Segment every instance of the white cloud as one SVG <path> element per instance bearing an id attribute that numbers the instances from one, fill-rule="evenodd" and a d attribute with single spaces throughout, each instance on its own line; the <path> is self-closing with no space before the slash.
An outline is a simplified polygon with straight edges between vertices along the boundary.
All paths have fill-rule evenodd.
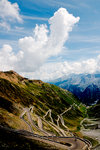
<path id="1" fill-rule="evenodd" d="M 55 11 L 54 16 L 49 19 L 50 29 L 49 27 L 48 29 L 46 25 L 36 25 L 36 26 L 33 31 L 33 35 L 31 36 L 25 37 L 19 40 L 18 42 L 19 50 L 17 54 L 15 54 L 11 46 L 9 45 L 4 45 L 0 51 L 0 70 L 8 70 L 12 69 L 21 73 L 26 76 L 30 77 L 31 78 L 41 79 L 45 80 L 54 79 L 61 77 L 68 74 L 75 73 L 79 74 L 80 73 L 93 73 L 97 71 L 100 71 L 100 55 L 95 59 L 88 59 L 83 61 L 83 60 L 79 62 L 66 62 L 68 61 L 62 62 L 48 63 L 44 64 L 45 61 L 52 56 L 58 55 L 62 51 L 64 47 L 64 43 L 68 40 L 69 32 L 71 32 L 73 28 L 74 24 L 75 24 L 79 21 L 79 17 L 75 17 L 71 14 L 69 14 L 67 10 L 63 8 L 61 8 L 56 12 Z M 20 19 L 15 18 L 18 20 Z M 6 1 L 8 0 L 3 0 Z"/>
<path id="2" fill-rule="evenodd" d="M 92 58 L 90 59 L 74 62 L 68 62 L 66 61 L 57 63 L 57 62 L 48 63 L 44 63 L 49 58 L 53 56 L 57 55 L 62 51 L 64 47 L 64 43 L 68 40 L 69 32 L 71 32 L 74 25 L 76 23 L 79 21 L 79 17 L 75 17 L 71 14 L 69 14 L 67 10 L 63 8 L 61 8 L 56 12 L 55 11 L 54 16 L 49 19 L 50 28 L 47 28 L 47 26 L 42 24 L 43 25 L 38 25 L 34 28 L 32 36 L 30 36 L 19 39 L 18 44 L 19 50 L 17 54 L 15 54 L 11 46 L 9 45 L 4 45 L 0 51 L 0 70 L 8 70 L 12 69 L 19 72 L 28 77 L 38 79 L 47 80 L 54 79 L 73 73 L 79 74 L 80 73 L 93 73 L 97 71 L 100 71 L 100 55 L 95 59 Z"/>
<path id="3" fill-rule="evenodd" d="M 22 18 L 24 19 L 33 20 L 37 20 L 48 21 L 48 18 L 43 17 L 45 18 L 41 17 L 28 16 L 23 15 Z"/>
<path id="4" fill-rule="evenodd" d="M 51 30 L 50 37 L 50 42 L 54 45 L 52 46 L 62 47 L 64 43 L 68 38 L 69 32 L 72 31 L 72 28 L 74 24 L 78 22 L 80 18 L 79 17 L 75 18 L 72 14 L 69 14 L 67 10 L 62 8 L 60 8 L 56 13 L 55 11 L 54 16 L 49 19 L 50 27 L 50 32 Z"/>
<path id="5" fill-rule="evenodd" d="M 4 28 L 8 30 L 10 30 L 10 25 L 8 23 L 3 21 L 3 23 L 1 20 L 0 25 L 0 27 L 3 28 Z"/>
<path id="6" fill-rule="evenodd" d="M 19 40 L 19 46 L 24 53 L 23 58 L 19 63 L 18 66 L 20 63 L 20 70 L 27 71 L 31 71 L 35 70 L 43 64 L 49 57 L 54 56 L 61 52 L 63 48 L 64 43 L 65 43 L 68 38 L 69 32 L 72 31 L 72 27 L 75 26 L 73 25 L 79 21 L 79 17 L 75 18 L 72 14 L 69 14 L 67 10 L 63 8 L 60 8 L 56 13 L 55 11 L 54 16 L 49 19 L 50 29 L 49 28 L 48 30 L 46 25 L 40 25 L 39 27 L 37 24 L 33 32 L 34 33 L 33 36 L 27 37 L 24 38 Z M 24 62 L 24 67 L 23 65 Z"/>
<path id="7" fill-rule="evenodd" d="M 40 69 L 34 72 L 24 72 L 22 73 L 23 75 L 34 79 L 49 80 L 53 80 L 61 77 L 66 76 L 73 73 L 77 74 L 84 73 L 91 73 L 100 72 L 100 55 L 98 55 L 97 58 L 93 59 L 93 58 L 85 60 L 74 62 L 70 62 L 64 61 L 66 62 L 50 63 L 44 64 Z"/>
<path id="8" fill-rule="evenodd" d="M 32 78 L 36 78 L 45 80 L 54 79 L 73 73 L 79 74 L 80 73 L 93 73 L 97 71 L 100 71 L 100 55 L 95 59 L 92 58 L 90 59 L 74 62 L 67 62 L 67 61 L 56 63 L 58 62 L 52 63 L 48 63 L 44 64 L 45 61 L 52 56 L 58 55 L 62 50 L 64 46 L 64 43 L 68 40 L 69 32 L 71 32 L 74 24 L 78 22 L 79 21 L 79 17 L 76 18 L 72 15 L 68 13 L 66 9 L 62 8 L 60 8 L 56 13 L 55 11 L 54 16 L 49 19 L 50 28 L 48 29 L 46 25 L 40 25 L 39 27 L 37 24 L 33 31 L 33 36 L 25 37 L 21 39 L 18 40 L 19 50 L 17 54 L 14 53 L 12 47 L 8 45 L 4 45 L 2 49 L 0 51 L 0 70 L 7 70 L 12 69 L 16 71 L 21 72 L 23 75 L 28 76 Z"/>
<path id="9" fill-rule="evenodd" d="M 13 3 L 13 4 L 7 0 L 0 0 L 0 26 L 6 28 L 8 28 L 8 26 L 6 27 L 4 24 L 4 23 L 7 24 L 7 22 L 11 22 L 15 21 L 22 22 L 22 19 L 19 13 L 19 7 L 17 3 Z"/>
<path id="10" fill-rule="evenodd" d="M 5 44 L 5 46 L 4 44 L 0 51 L 0 70 L 4 70 L 2 71 L 7 70 L 9 70 L 12 69 L 10 70 L 14 69 L 14 64 L 17 60 L 17 58 L 14 54 L 12 50 L 12 47 L 9 45 Z"/>
<path id="11" fill-rule="evenodd" d="M 37 24 L 33 31 L 33 36 L 25 37 L 19 40 L 18 42 L 20 50 L 19 50 L 18 54 L 15 55 L 16 61 L 13 62 L 13 66 L 10 62 L 11 67 L 14 66 L 14 69 L 17 71 L 32 72 L 38 69 L 49 57 L 54 56 L 58 54 L 62 51 L 64 43 L 65 43 L 68 38 L 69 32 L 73 30 L 72 29 L 75 23 L 76 23 L 79 21 L 79 17 L 75 17 L 71 14 L 69 14 L 67 10 L 63 8 L 60 8 L 56 13 L 55 11 L 54 16 L 49 19 L 50 28 L 48 29 L 47 30 L 47 26 L 42 24 L 43 25 L 38 26 Z M 12 57 L 12 55 L 11 55 L 13 52 L 14 51 L 10 52 L 9 57 Z M 4 62 L 5 64 L 6 67 L 6 62 Z M 8 67 L 8 62 L 7 65 Z M 4 67 L 3 70 L 5 69 Z"/>

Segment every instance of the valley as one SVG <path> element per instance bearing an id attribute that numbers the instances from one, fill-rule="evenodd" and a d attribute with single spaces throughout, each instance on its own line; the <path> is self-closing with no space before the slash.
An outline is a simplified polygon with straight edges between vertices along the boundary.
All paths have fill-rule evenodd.
<path id="1" fill-rule="evenodd" d="M 96 73 L 98 74 L 94 73 L 96 74 L 70 74 L 69 76 L 65 76 L 57 79 L 53 81 L 48 82 L 56 85 L 71 92 L 76 96 L 78 97 L 81 102 L 87 105 L 91 105 L 95 104 L 100 101 L 100 74 Z"/>
<path id="2" fill-rule="evenodd" d="M 81 139 L 82 138 L 74 137 L 74 136 L 69 130 L 67 126 L 64 125 L 64 121 L 62 116 L 61 121 L 61 122 L 64 127 L 66 128 L 68 133 L 66 135 L 66 132 L 62 129 L 59 127 L 59 116 L 61 116 L 65 113 L 71 109 L 71 107 L 67 110 L 62 113 L 63 114 L 58 115 L 57 124 L 58 125 L 54 124 L 54 123 L 53 119 L 51 115 L 52 110 L 48 110 L 44 116 L 42 117 L 44 118 L 37 116 L 38 120 L 38 126 L 36 126 L 31 116 L 32 111 L 34 111 L 34 107 L 29 107 L 31 108 L 24 108 L 24 112 L 20 115 L 21 120 L 22 118 L 26 123 L 26 121 L 27 120 L 23 119 L 26 112 L 28 120 L 28 121 L 30 124 L 31 125 L 30 130 L 32 129 L 32 127 L 39 131 L 43 133 L 43 136 L 40 136 L 37 134 L 34 135 L 34 130 L 32 131 L 31 132 L 31 136 L 36 136 L 36 137 L 52 141 L 52 142 L 56 142 L 64 145 L 68 145 L 64 147 L 69 149 L 70 146 L 70 150 L 79 149 L 84 149 L 84 147 L 89 149 L 90 147 L 91 149 L 91 144 L 86 141 Z M 57 132 L 59 136 L 56 136 L 55 134 L 48 132 L 43 129 L 43 123 L 42 123 L 43 121 L 47 123 Z M 49 122 L 45 119 L 48 114 L 49 112 L 49 116 L 51 120 Z"/>
<path id="3" fill-rule="evenodd" d="M 5 144 L 8 148 L 10 145 L 6 143 L 4 136 L 6 133 L 8 136 L 11 134 L 17 137 L 17 141 L 11 140 L 15 143 L 15 147 L 20 145 L 20 135 L 23 140 L 27 141 L 29 146 L 31 147 L 31 144 L 35 142 L 35 147 L 41 147 L 41 149 L 50 149 L 48 147 L 55 149 L 68 149 L 72 150 L 77 149 L 82 150 L 88 149 L 88 150 L 92 147 L 97 146 L 98 144 L 99 137 L 90 135 L 89 133 L 90 129 L 85 129 L 87 124 L 86 121 L 88 121 L 90 125 L 92 121 L 87 113 L 91 116 L 91 108 L 87 109 L 86 105 L 82 104 L 73 94 L 68 91 L 51 84 L 43 82 L 39 80 L 30 80 L 21 76 L 13 71 L 7 72 L 1 72 L 0 75 L 0 125 L 2 136 L 0 140 L 2 149 Z M 7 138 L 8 143 L 12 142 Z M 88 136 L 92 138 L 88 140 Z M 47 148 L 44 147 L 45 143 Z M 14 148 L 13 145 L 10 146 Z"/>

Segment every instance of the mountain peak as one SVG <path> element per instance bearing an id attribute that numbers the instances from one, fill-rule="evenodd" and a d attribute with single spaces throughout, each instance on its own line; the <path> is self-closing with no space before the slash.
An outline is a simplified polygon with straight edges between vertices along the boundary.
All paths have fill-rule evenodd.
<path id="1" fill-rule="evenodd" d="M 25 78 L 23 77 L 14 71 L 12 70 L 8 71 L 4 71 L 6 72 L 0 71 L 0 78 L 2 78 L 10 81 L 11 82 L 18 83 L 18 82 L 23 80 L 27 78 Z"/>
<path id="2" fill-rule="evenodd" d="M 3 71 L 5 72 L 1 71 L 0 72 L 0 78 L 5 79 L 11 82 L 16 83 L 20 83 L 24 84 L 26 82 L 24 81 L 29 81 L 31 83 L 43 84 L 44 83 L 40 80 L 31 80 L 20 75 L 16 72 L 12 70 L 8 71 Z"/>
<path id="3" fill-rule="evenodd" d="M 17 74 L 19 73 L 17 73 L 13 70 L 9 70 L 11 71 L 6 71 L 3 73 L 15 74 L 19 75 Z"/>
<path id="4" fill-rule="evenodd" d="M 10 74 L 11 75 L 15 74 L 13 75 L 21 76 L 13 70 L 9 70 L 11 71 L 0 71 L 0 78 L 3 74 L 8 75 Z"/>

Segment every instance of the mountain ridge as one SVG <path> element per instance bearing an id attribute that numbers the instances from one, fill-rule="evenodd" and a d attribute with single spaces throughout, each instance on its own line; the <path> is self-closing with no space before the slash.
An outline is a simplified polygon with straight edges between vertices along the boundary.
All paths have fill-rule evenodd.
<path id="1" fill-rule="evenodd" d="M 79 98 L 80 100 L 81 101 L 86 104 L 89 105 L 93 104 L 97 101 L 100 100 L 99 98 L 100 96 L 100 74 L 73 74 L 69 76 L 63 78 L 63 77 L 56 80 L 49 82 L 52 83 L 71 92 Z M 85 96 L 87 92 L 88 93 L 88 97 L 87 100 Z"/>

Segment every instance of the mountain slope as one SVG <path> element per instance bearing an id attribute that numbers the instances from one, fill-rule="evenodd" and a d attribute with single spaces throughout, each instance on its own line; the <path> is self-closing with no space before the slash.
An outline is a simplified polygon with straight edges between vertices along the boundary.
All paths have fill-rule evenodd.
<path id="1" fill-rule="evenodd" d="M 0 141 L 1 149 L 32 149 L 33 145 L 37 149 L 69 149 L 73 149 L 73 147 L 77 147 L 77 149 L 81 149 L 84 147 L 88 148 L 92 145 L 83 139 L 75 138 L 76 135 L 83 138 L 83 135 L 81 134 L 82 120 L 87 117 L 87 110 L 86 106 L 81 103 L 72 93 L 66 90 L 60 88 L 55 85 L 49 84 L 50 83 L 45 83 L 39 80 L 30 80 L 21 76 L 12 70 L 8 72 L 0 72 L 0 134 Z M 28 144 L 23 145 L 24 141 Z M 11 136 L 11 140 L 7 137 Z M 20 141 L 22 142 L 22 147 L 20 142 Z"/>
<path id="2" fill-rule="evenodd" d="M 79 130 L 80 122 L 84 117 L 85 115 L 85 106 L 81 104 L 80 106 L 80 103 L 71 93 L 56 86 L 51 84 L 45 83 L 39 80 L 29 80 L 26 78 L 24 78 L 19 75 L 15 72 L 14 71 L 11 71 L 7 72 L 0 72 L 0 124 L 4 126 L 7 126 L 11 128 L 19 129 L 23 129 L 28 131 L 32 131 L 36 134 L 44 135 L 48 134 L 49 135 L 58 135 L 62 136 L 71 135 L 70 131 L 69 130 L 73 132 Z M 73 118 L 75 119 L 73 124 Z"/>

